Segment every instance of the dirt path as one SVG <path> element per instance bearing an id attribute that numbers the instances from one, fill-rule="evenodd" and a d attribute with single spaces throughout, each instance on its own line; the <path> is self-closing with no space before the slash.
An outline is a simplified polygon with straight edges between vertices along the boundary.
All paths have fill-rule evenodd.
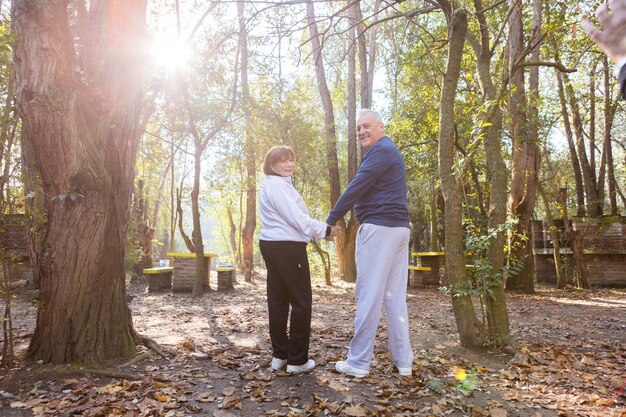
<path id="1" fill-rule="evenodd" d="M 264 286 L 258 277 L 258 285 L 238 283 L 232 292 L 212 292 L 197 300 L 186 294 L 147 293 L 141 283 L 130 286 L 134 324 L 139 332 L 156 340 L 170 353 L 170 359 L 151 358 L 134 365 L 111 368 L 142 377 L 134 382 L 73 373 L 70 369 L 30 364 L 0 374 L 0 415 L 95 415 L 238 416 L 429 416 L 544 417 L 567 416 L 626 417 L 626 294 L 625 290 L 563 291 L 541 288 L 534 296 L 508 295 L 512 332 L 517 344 L 515 356 L 492 352 L 471 352 L 459 347 L 449 297 L 432 288 L 409 290 L 410 325 L 415 356 L 414 377 L 399 377 L 386 351 L 386 327 L 382 321 L 370 376 L 361 380 L 334 373 L 334 362 L 346 356 L 354 316 L 353 285 L 339 283 L 334 287 L 315 285 L 311 353 L 319 366 L 310 374 L 297 376 L 268 372 L 271 355 L 268 337 Z M 24 349 L 33 330 L 35 308 L 31 302 L 32 290 L 19 295 L 14 311 L 18 349 Z"/>

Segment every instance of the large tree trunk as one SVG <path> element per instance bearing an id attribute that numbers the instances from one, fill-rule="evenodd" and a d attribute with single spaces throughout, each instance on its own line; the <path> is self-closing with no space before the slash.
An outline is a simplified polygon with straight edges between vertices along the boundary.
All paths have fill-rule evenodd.
<path id="1" fill-rule="evenodd" d="M 147 203 L 144 197 L 144 181 L 138 179 L 132 206 L 132 215 L 134 230 L 134 236 L 131 237 L 138 244 L 142 251 L 141 255 L 137 261 L 133 266 L 133 271 L 137 277 L 141 276 L 144 269 L 153 267 L 152 258 L 153 253 L 152 244 L 155 234 L 155 230 L 148 221 L 148 208 Z"/>
<path id="2" fill-rule="evenodd" d="M 124 265 L 124 250 L 129 219 L 136 150 L 139 137 L 138 127 L 142 98 L 143 52 L 146 0 L 91 0 L 88 11 L 83 2 L 74 2 L 78 16 L 70 16 L 69 1 L 53 0 L 42 2 L 13 0 L 12 17 L 16 38 L 15 55 L 18 110 L 23 122 L 22 141 L 28 161 L 41 175 L 47 216 L 41 253 L 35 265 L 41 275 L 40 301 L 36 328 L 27 353 L 30 358 L 47 362 L 98 362 L 111 358 L 133 355 L 135 351 L 135 340 L 130 311 L 126 302 Z"/>
<path id="3" fill-rule="evenodd" d="M 566 234 L 569 240 L 572 253 L 572 257 L 574 264 L 574 284 L 579 288 L 590 288 L 588 276 L 588 268 L 584 254 L 583 241 L 581 233 L 574 230 L 568 215 L 566 200 L 566 191 L 563 187 L 559 192 L 559 201 L 562 212 L 563 220 Z"/>
<path id="4" fill-rule="evenodd" d="M 193 228 L 192 233 L 193 250 L 196 256 L 196 267 L 195 271 L 196 275 L 192 292 L 193 297 L 200 297 L 204 290 L 206 279 L 208 275 L 208 266 L 205 265 L 203 237 L 201 227 L 201 220 L 199 203 L 200 183 L 202 160 L 202 156 L 204 148 L 199 142 L 196 136 L 194 154 L 194 180 L 191 193 L 192 219 Z M 182 210 L 179 214 L 182 221 Z"/>
<path id="5" fill-rule="evenodd" d="M 582 172 L 582 177 L 586 195 L 586 205 L 588 216 L 600 216 L 602 213 L 602 205 L 598 198 L 598 192 L 596 174 L 592 167 L 588 157 L 585 144 L 583 120 L 581 114 L 579 102 L 576 96 L 570 80 L 566 72 L 562 74 L 565 84 L 565 91 L 570 104 L 578 157 L 581 164 Z"/>
<path id="6" fill-rule="evenodd" d="M 606 56 L 603 57 L 604 94 L 605 92 L 604 107 L 604 139 L 602 161 L 606 163 L 606 167 L 608 187 L 610 215 L 618 215 L 617 196 L 617 183 L 614 171 L 614 162 L 612 148 L 612 136 L 611 132 L 616 108 L 617 107 L 612 101 L 611 89 L 610 67 Z M 600 201 L 603 202 L 604 198 L 604 175 L 602 173 L 598 182 L 599 192 L 598 192 Z"/>
<path id="7" fill-rule="evenodd" d="M 522 18 L 523 4 L 521 0 L 509 0 L 509 4 L 512 11 L 509 20 L 510 31 L 509 44 L 511 79 L 512 88 L 509 99 L 509 109 L 511 116 L 511 134 L 513 143 L 512 158 L 512 175 L 509 208 L 512 218 L 518 221 L 516 225 L 509 234 L 509 263 L 523 261 L 523 268 L 517 275 L 508 278 L 506 285 L 507 289 L 524 291 L 531 294 L 534 290 L 533 273 L 533 260 L 529 241 L 530 231 L 530 223 L 536 200 L 537 167 L 538 145 L 534 137 L 529 134 L 527 104 L 525 89 L 525 82 L 524 69 L 519 67 L 519 62 L 523 57 L 524 50 L 523 37 L 523 22 Z"/>
<path id="8" fill-rule="evenodd" d="M 447 66 L 442 85 L 439 120 L 439 171 L 446 208 L 444 218 L 445 222 L 446 246 L 446 271 L 451 289 L 451 298 L 458 331 L 460 336 L 461 344 L 466 347 L 477 347 L 482 346 L 484 339 L 483 326 L 476 316 L 471 296 L 461 293 L 462 289 L 468 287 L 468 279 L 466 275 L 462 223 L 462 186 L 460 180 L 454 172 L 454 105 L 467 27 L 467 15 L 461 10 L 454 12 L 449 21 L 449 49 Z"/>
<path id="9" fill-rule="evenodd" d="M 370 78 L 367 57 L 367 40 L 365 34 L 365 24 L 360 5 L 360 0 L 354 1 L 352 9 L 354 18 L 354 25 L 356 25 L 356 41 L 358 44 L 358 52 L 360 72 L 360 88 L 361 108 L 369 108 L 371 105 L 372 96 L 369 82 Z"/>
<path id="10" fill-rule="evenodd" d="M 347 94 L 347 110 L 348 132 L 347 144 L 348 146 L 348 177 L 349 181 L 355 176 L 358 168 L 356 120 L 356 105 L 357 101 L 356 88 L 356 46 L 357 39 L 356 28 L 360 14 L 359 2 L 355 1 L 351 10 L 351 26 L 348 32 L 348 62 L 347 85 L 348 89 Z"/>
<path id="11" fill-rule="evenodd" d="M 430 251 L 435 252 L 439 251 L 438 228 L 439 221 L 438 214 L 437 200 L 439 192 L 435 184 L 435 178 L 431 178 L 430 183 L 429 181 L 430 191 L 429 209 L 430 215 Z"/>
<path id="12" fill-rule="evenodd" d="M 369 53 L 368 78 L 367 83 L 368 81 L 367 96 L 367 105 L 370 106 L 372 102 L 373 94 L 373 88 L 375 68 L 376 58 L 377 31 L 378 25 L 377 25 L 379 18 L 379 13 L 382 0 L 376 0 L 373 13 L 374 16 L 371 25 L 369 43 Z"/>
<path id="13" fill-rule="evenodd" d="M 575 188 L 577 200 L 577 216 L 585 216 L 586 212 L 584 194 L 584 189 L 580 164 L 576 150 L 574 138 L 569 116 L 569 113 L 566 100 L 562 74 L 557 70 L 556 74 L 557 78 L 557 84 L 561 109 L 562 118 L 564 125 L 565 133 L 568 144 L 568 147 L 574 175 Z"/>
<path id="14" fill-rule="evenodd" d="M 248 37 L 244 12 L 244 1 L 238 1 L 237 5 L 240 35 L 241 69 L 242 107 L 244 116 L 245 144 L 246 186 L 246 205 L 245 224 L 242 232 L 243 262 L 244 278 L 246 282 L 252 282 L 252 275 L 254 267 L 253 260 L 253 239 L 256 226 L 256 155 L 255 151 L 254 138 L 250 131 L 252 123 L 250 108 L 250 99 L 248 77 Z"/>
<path id="15" fill-rule="evenodd" d="M 306 4 L 307 10 L 307 20 L 309 27 L 317 82 L 325 116 L 326 152 L 330 189 L 330 202 L 333 207 L 340 195 L 340 180 L 337 153 L 337 143 L 334 111 L 331 97 L 326 80 L 322 54 L 322 45 L 316 20 L 313 2 L 308 0 Z M 351 229 L 355 228 L 352 218 L 347 225 L 342 219 L 339 223 L 346 231 L 336 238 L 337 253 L 339 272 L 344 281 L 351 282 L 356 281 L 356 266 L 354 256 L 354 242 L 350 241 L 352 234 Z"/>
<path id="16" fill-rule="evenodd" d="M 491 75 L 491 63 L 493 54 L 489 38 L 489 31 L 484 13 L 483 0 L 475 0 L 474 4 L 477 11 L 477 17 L 480 27 L 480 42 L 473 44 L 477 58 L 477 67 L 478 77 L 484 97 L 485 102 L 492 103 L 494 107 L 492 112 L 487 111 L 481 115 L 481 120 L 485 120 L 484 149 L 487 156 L 486 161 L 488 177 L 490 181 L 490 188 L 488 216 L 488 230 L 495 230 L 506 222 L 507 210 L 507 171 L 502 152 L 502 113 L 496 88 Z M 492 292 L 483 296 L 485 307 L 487 330 L 490 340 L 497 346 L 501 347 L 510 343 L 510 332 L 508 315 L 504 291 L 504 282 L 491 288 Z M 491 238 L 487 252 L 487 258 L 494 272 L 502 272 L 505 265 L 505 254 L 504 250 L 505 236 L 506 231 L 502 230 Z"/>
<path id="17" fill-rule="evenodd" d="M 552 214 L 548 198 L 540 182 L 538 185 L 538 191 L 543 201 L 545 214 L 549 229 L 549 233 L 554 252 L 553 255 L 555 266 L 557 289 L 561 289 L 565 288 L 566 280 L 566 275 L 560 252 L 561 247 L 559 238 L 559 234 L 556 226 Z M 560 204 L 557 204 L 557 207 L 561 208 Z"/>
<path id="18" fill-rule="evenodd" d="M 170 219 L 169 242 L 169 252 L 174 253 L 175 251 L 175 234 L 176 230 L 177 218 L 178 211 L 174 209 L 175 205 L 175 201 L 179 191 L 175 189 L 175 181 L 174 158 L 175 156 L 174 143 L 173 139 L 170 148 L 170 153 L 172 162 L 170 176 Z"/>

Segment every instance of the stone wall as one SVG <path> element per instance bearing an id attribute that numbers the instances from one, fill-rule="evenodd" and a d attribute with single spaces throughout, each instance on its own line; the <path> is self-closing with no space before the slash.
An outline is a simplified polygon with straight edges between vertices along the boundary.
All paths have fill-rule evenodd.
<path id="1" fill-rule="evenodd" d="M 583 244 L 585 248 L 600 249 L 626 250 L 626 218 L 621 218 L 620 221 L 610 221 L 602 224 L 582 222 L 578 222 L 574 221 L 573 226 L 574 230 L 579 232 L 583 238 Z"/>
<path id="2" fill-rule="evenodd" d="M 223 267 L 216 269 L 218 285 L 218 290 L 226 290 L 234 288 L 234 283 L 236 279 L 236 267 Z"/>
<path id="3" fill-rule="evenodd" d="M 193 290 L 196 277 L 196 259 L 193 254 L 171 255 L 170 253 L 170 267 L 174 266 L 174 270 L 172 280 L 172 290 L 175 292 L 189 292 Z M 205 256 L 204 263 L 206 273 L 206 277 L 203 281 L 203 291 L 207 291 L 210 287 L 210 271 L 209 267 L 210 263 L 210 256 Z"/>
<path id="4" fill-rule="evenodd" d="M 12 266 L 12 281 L 26 280 L 32 283 L 33 274 L 28 251 L 28 241 L 26 225 L 27 219 L 25 215 L 21 214 L 6 214 L 0 220 L 0 250 L 3 256 L 6 256 L 13 261 Z M 4 280 L 4 273 L 3 268 L 0 268 L 0 279 Z"/>
<path id="5" fill-rule="evenodd" d="M 626 287 L 626 217 L 612 216 L 607 216 L 594 223 L 586 219 L 574 219 L 572 226 L 574 230 L 580 233 L 583 239 L 584 253 L 589 272 L 590 285 L 597 286 Z M 534 260 L 535 264 L 535 276 L 538 281 L 556 283 L 556 272 L 554 264 L 554 251 L 549 236 L 549 232 L 546 222 L 533 221 L 531 230 L 532 234 Z M 569 283 L 573 278 L 573 261 L 570 248 L 566 238 L 560 235 L 559 240 L 562 246 L 561 251 L 561 258 L 567 267 L 566 274 Z"/>

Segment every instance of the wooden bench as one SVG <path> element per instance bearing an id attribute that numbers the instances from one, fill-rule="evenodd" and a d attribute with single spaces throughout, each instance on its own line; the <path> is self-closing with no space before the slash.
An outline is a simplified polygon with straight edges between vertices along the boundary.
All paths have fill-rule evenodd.
<path id="1" fill-rule="evenodd" d="M 143 273 L 148 279 L 149 286 L 148 287 L 149 292 L 164 291 L 170 291 L 172 284 L 172 276 L 174 268 L 172 267 L 155 267 L 151 268 L 143 269 Z"/>
<path id="2" fill-rule="evenodd" d="M 234 283 L 236 276 L 236 268 L 232 266 L 225 266 L 216 268 L 218 285 L 217 290 L 225 290 L 230 289 L 234 287 Z"/>

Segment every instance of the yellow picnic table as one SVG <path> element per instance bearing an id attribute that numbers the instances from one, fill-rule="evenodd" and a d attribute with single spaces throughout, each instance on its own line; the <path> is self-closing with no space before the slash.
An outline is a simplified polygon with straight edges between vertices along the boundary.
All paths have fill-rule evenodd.
<path id="1" fill-rule="evenodd" d="M 170 264 L 174 268 L 172 280 L 172 290 L 175 292 L 183 292 L 192 291 L 193 289 L 196 278 L 196 253 L 168 253 L 167 256 L 171 258 Z M 207 273 L 206 277 L 203 277 L 203 290 L 210 290 L 210 271 L 211 259 L 217 256 L 216 254 L 204 253 L 204 262 Z"/>
<path id="2" fill-rule="evenodd" d="M 412 271 L 414 285 L 418 286 L 427 285 L 439 285 L 442 274 L 443 260 L 445 256 L 445 252 L 410 252 L 410 263 L 409 270 Z M 412 266 L 420 268 L 418 269 L 413 269 Z"/>

